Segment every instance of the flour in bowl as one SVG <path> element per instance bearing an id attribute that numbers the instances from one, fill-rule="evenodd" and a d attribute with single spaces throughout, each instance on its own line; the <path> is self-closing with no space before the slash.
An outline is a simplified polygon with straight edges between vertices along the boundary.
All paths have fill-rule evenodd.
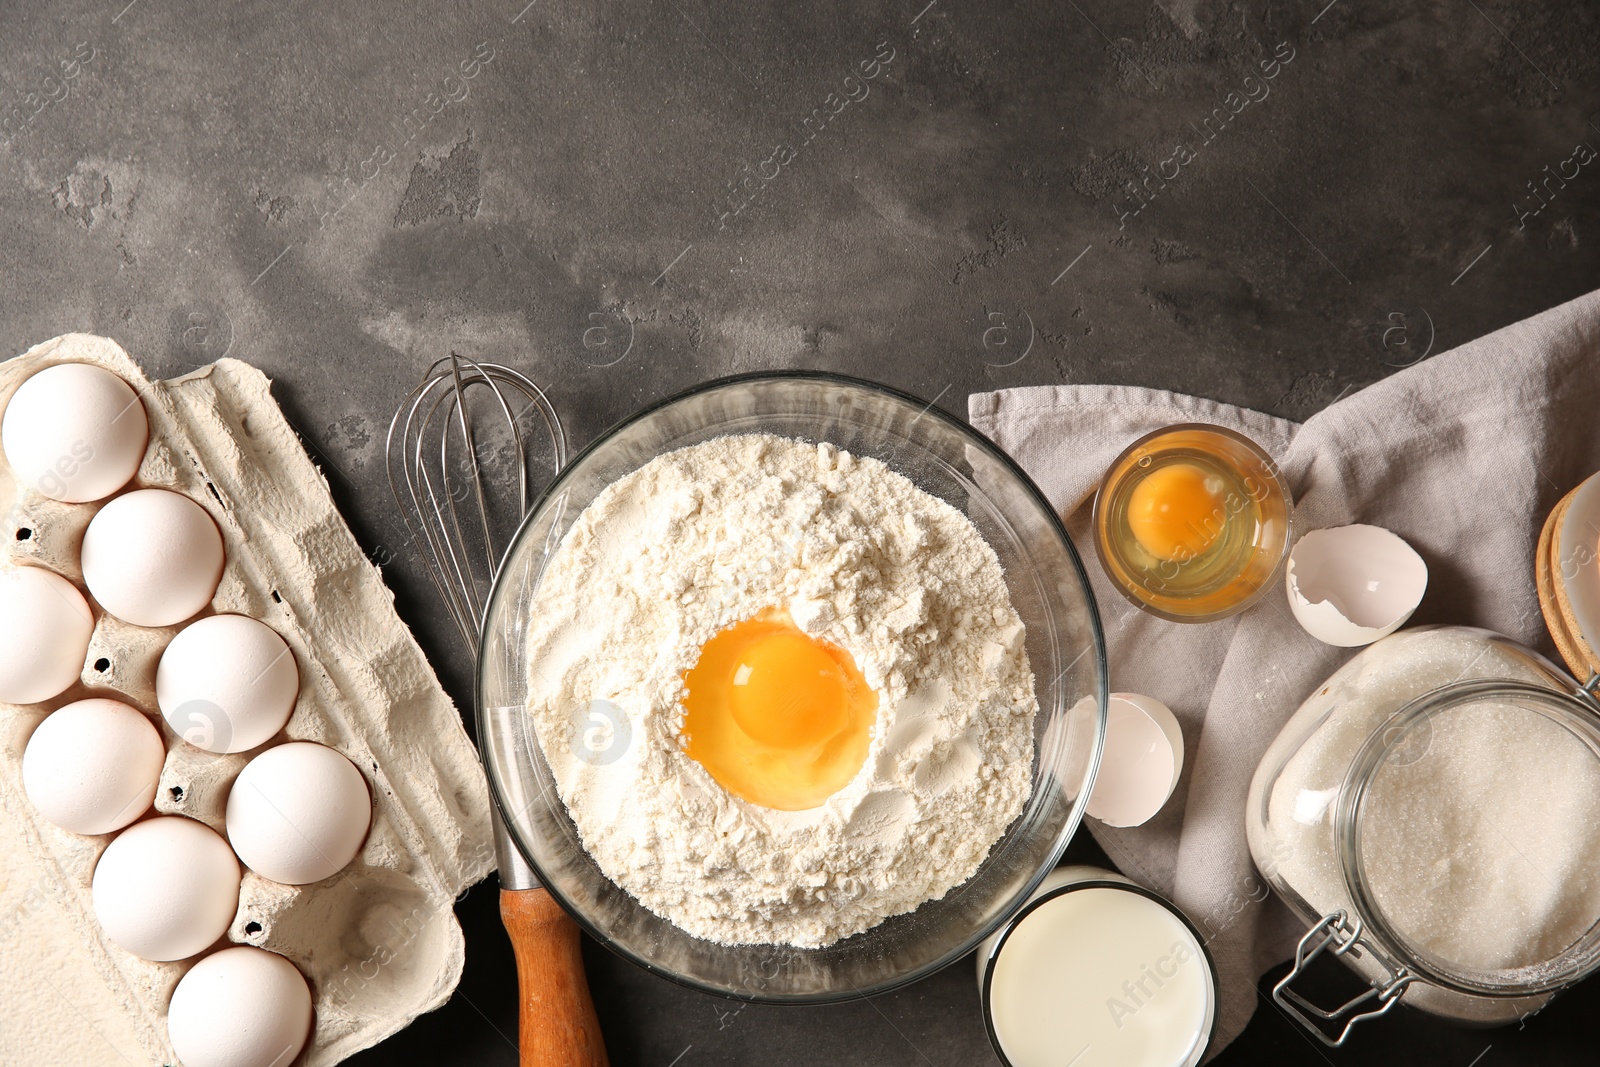
<path id="1" fill-rule="evenodd" d="M 579 517 L 547 567 L 529 618 L 530 712 L 539 741 L 582 842 L 604 873 L 650 910 L 698 937 L 725 944 L 827 945 L 941 896 L 970 878 L 1023 807 L 1030 793 L 1036 701 L 1021 621 L 1011 604 L 997 556 L 966 517 L 882 464 L 835 448 L 767 435 L 726 436 L 663 455 L 607 487 Z M 804 640 L 844 652 L 877 699 L 861 769 L 818 807 L 780 811 L 736 796 L 687 751 L 684 678 L 708 641 L 732 627 L 775 611 Z"/>

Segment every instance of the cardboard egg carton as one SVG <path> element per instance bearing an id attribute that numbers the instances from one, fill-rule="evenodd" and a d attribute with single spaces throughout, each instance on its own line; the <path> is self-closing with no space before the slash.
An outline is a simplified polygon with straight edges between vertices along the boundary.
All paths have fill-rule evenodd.
<path id="1" fill-rule="evenodd" d="M 245 614 L 265 622 L 286 640 L 296 659 L 302 688 L 287 728 L 268 745 L 292 739 L 320 742 L 342 752 L 363 772 L 374 801 L 372 827 L 359 856 L 339 874 L 308 886 L 286 886 L 245 872 L 237 914 L 223 942 L 254 945 L 280 953 L 300 967 L 312 990 L 316 1024 L 297 1067 L 325 1067 L 378 1042 L 449 999 L 461 975 L 465 944 L 452 907 L 457 897 L 494 867 L 486 780 L 458 715 L 393 606 L 392 596 L 333 506 L 330 491 L 271 397 L 268 378 L 245 363 L 228 358 L 174 380 L 151 382 L 115 341 L 70 333 L 0 364 L 0 408 L 29 375 L 57 361 L 93 363 L 117 373 L 139 393 L 149 418 L 150 444 L 131 488 L 162 488 L 182 493 L 206 509 L 222 532 L 228 560 L 210 611 Z M 160 718 L 154 697 L 155 668 L 163 649 L 181 627 L 146 629 L 109 617 L 91 602 L 97 618 L 80 683 L 48 703 L 26 706 L 0 704 L 0 990 L 0 1063 L 43 1066 L 93 1063 L 176 1064 L 164 1021 L 171 990 L 195 960 L 159 964 L 138 959 L 103 937 L 92 911 L 90 885 L 95 862 L 113 836 L 72 835 L 39 817 L 23 791 L 19 764 L 32 729 L 54 708 L 92 695 L 119 698 L 153 715 L 168 750 L 154 806 L 158 812 L 193 817 L 222 832 L 227 789 L 254 751 L 219 757 L 184 743 Z M 62 504 L 19 486 L 0 456 L 0 548 L 12 563 L 41 564 L 83 587 L 78 552 L 84 530 L 100 504 Z"/>

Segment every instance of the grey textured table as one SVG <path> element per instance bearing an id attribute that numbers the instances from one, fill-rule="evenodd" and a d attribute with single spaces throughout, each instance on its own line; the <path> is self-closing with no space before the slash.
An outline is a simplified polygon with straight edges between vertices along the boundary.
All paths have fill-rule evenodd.
<path id="1" fill-rule="evenodd" d="M 382 437 L 391 411 L 429 360 L 451 349 L 512 362 L 546 383 L 580 445 L 640 404 L 716 375 L 754 368 L 820 367 L 886 381 L 962 414 L 969 391 L 1060 381 L 1124 382 L 1185 390 L 1299 419 L 1402 366 L 1594 288 L 1600 265 L 1595 157 L 1600 14 L 1593 5 L 1476 0 L 1125 4 L 1096 0 L 982 6 L 923 0 L 866 5 L 482 0 L 457 6 L 290 1 L 77 0 L 51 5 L 0 1 L 0 350 L 9 353 L 69 329 L 115 336 L 155 375 L 170 376 L 229 353 L 265 368 L 361 540 L 385 566 L 405 615 L 460 702 L 468 695 L 464 657 L 404 541 L 382 474 Z M 671 986 L 590 945 L 589 963 L 613 1064 L 991 1064 L 966 963 L 893 995 L 817 1010 L 741 1007 Z M 1517 1030 L 1459 1032 L 1408 1014 L 1369 1027 L 1351 1050 L 1323 1055 L 1268 1006 L 1219 1063 L 1592 1063 L 1586 1013 L 1600 1007 L 1600 986 L 1590 982 Z M 470 953 L 463 987 L 451 1004 L 352 1064 L 512 1064 L 514 977 L 489 883 L 461 902 Z"/>

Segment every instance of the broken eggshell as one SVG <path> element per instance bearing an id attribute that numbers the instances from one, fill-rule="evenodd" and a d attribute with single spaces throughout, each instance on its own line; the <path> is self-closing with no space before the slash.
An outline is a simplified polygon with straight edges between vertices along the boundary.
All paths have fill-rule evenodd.
<path id="1" fill-rule="evenodd" d="M 1154 698 L 1130 693 L 1112 693 L 1110 697 L 1101 761 L 1085 811 L 1091 816 L 1111 827 L 1129 827 L 1141 825 L 1155 816 L 1169 799 L 1182 772 L 1184 743 L 1178 720 L 1167 706 Z"/>
<path id="2" fill-rule="evenodd" d="M 1361 523 L 1312 531 L 1301 538 L 1290 553 L 1286 573 L 1287 597 L 1296 619 L 1311 636 L 1337 647 L 1360 647 L 1388 635 L 1404 624 L 1420 603 L 1427 586 L 1427 566 L 1418 553 L 1400 537 L 1382 528 Z"/>

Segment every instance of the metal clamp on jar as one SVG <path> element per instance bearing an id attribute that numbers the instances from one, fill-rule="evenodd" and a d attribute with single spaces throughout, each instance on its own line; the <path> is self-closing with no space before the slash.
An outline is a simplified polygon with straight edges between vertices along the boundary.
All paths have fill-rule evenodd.
<path id="1" fill-rule="evenodd" d="M 1324 683 L 1296 712 L 1269 748 L 1251 782 L 1246 821 L 1252 856 L 1268 882 L 1310 928 L 1297 947 L 1293 968 L 1273 989 L 1274 1000 L 1328 1046 L 1342 1045 L 1357 1022 L 1389 1012 L 1398 1002 L 1471 1026 L 1504 1024 L 1538 1011 L 1553 994 L 1600 968 L 1600 706 L 1594 698 L 1600 675 L 1583 686 L 1528 648 L 1488 631 L 1463 627 L 1427 627 L 1399 632 L 1366 648 Z M 1318 1007 L 1292 988 L 1307 967 L 1324 952 L 1340 959 L 1372 987 L 1333 1009 Z"/>

